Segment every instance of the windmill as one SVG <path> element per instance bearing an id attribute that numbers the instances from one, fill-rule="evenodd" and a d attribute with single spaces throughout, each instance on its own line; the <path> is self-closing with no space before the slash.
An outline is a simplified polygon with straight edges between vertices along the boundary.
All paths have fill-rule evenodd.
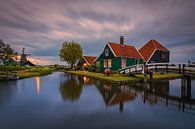
<path id="1" fill-rule="evenodd" d="M 22 53 L 20 59 L 20 65 L 27 65 L 34 66 L 34 64 L 33 64 L 29 61 L 27 60 L 27 56 L 30 56 L 32 54 L 25 54 L 25 48 L 23 46 Z"/>

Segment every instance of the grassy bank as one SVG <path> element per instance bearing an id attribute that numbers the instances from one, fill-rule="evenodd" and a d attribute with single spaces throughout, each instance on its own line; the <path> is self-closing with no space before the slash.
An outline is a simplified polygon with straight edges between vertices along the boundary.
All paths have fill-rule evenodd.
<path id="1" fill-rule="evenodd" d="M 51 68 L 47 67 L 42 67 L 38 66 L 40 67 L 33 67 L 33 68 L 22 71 L 17 72 L 16 75 L 20 78 L 18 79 L 22 79 L 36 76 L 42 76 L 47 75 L 52 73 L 53 71 Z"/>
<path id="2" fill-rule="evenodd" d="M 20 80 L 21 79 L 37 76 L 41 76 L 49 74 L 51 74 L 53 71 L 54 70 L 48 67 L 42 66 L 36 66 L 32 67 L 28 66 L 0 66 L 0 80 L 7 80 L 7 77 L 6 73 L 8 70 L 9 75 L 17 76 Z"/>
<path id="3" fill-rule="evenodd" d="M 113 76 L 105 76 L 105 75 L 101 73 L 97 73 L 84 71 L 65 71 L 63 72 L 74 74 L 85 76 L 86 76 L 99 79 L 113 82 L 134 82 L 143 81 L 144 77 L 144 75 L 142 74 L 137 74 L 133 77 L 116 74 L 113 74 Z M 169 79 L 178 78 L 182 76 L 181 74 L 169 73 L 154 73 L 154 80 L 165 79 Z M 149 79 L 149 76 L 148 77 Z"/>

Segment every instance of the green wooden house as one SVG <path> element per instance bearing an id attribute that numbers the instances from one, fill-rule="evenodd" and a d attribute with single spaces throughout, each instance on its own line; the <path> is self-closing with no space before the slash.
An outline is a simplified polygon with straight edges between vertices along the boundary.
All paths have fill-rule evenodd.
<path id="1" fill-rule="evenodd" d="M 100 71 L 103 71 L 108 68 L 112 70 L 112 71 L 116 71 L 122 68 L 123 68 L 134 65 L 138 64 L 142 64 L 143 63 L 143 59 L 142 56 L 137 49 L 133 46 L 128 45 L 124 45 L 124 39 L 122 35 L 120 38 L 120 43 L 118 43 L 108 42 L 105 46 L 102 53 L 94 60 L 96 66 L 99 67 Z"/>

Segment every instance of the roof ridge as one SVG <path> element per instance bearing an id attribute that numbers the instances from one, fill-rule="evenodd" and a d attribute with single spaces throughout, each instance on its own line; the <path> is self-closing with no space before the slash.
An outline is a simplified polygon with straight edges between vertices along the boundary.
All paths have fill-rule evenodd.
<path id="1" fill-rule="evenodd" d="M 133 45 L 125 44 L 121 45 L 123 44 L 113 42 L 109 42 L 107 43 L 111 43 L 123 46 L 128 46 L 135 47 Z"/>
<path id="2" fill-rule="evenodd" d="M 156 41 L 155 44 L 155 47 L 158 51 L 159 49 L 156 45 L 157 43 L 158 45 L 159 46 L 164 49 L 168 51 L 170 51 L 160 43 L 159 42 L 155 40 Z"/>
<path id="3" fill-rule="evenodd" d="M 152 39 L 152 43 L 155 48 L 156 49 L 157 49 L 156 44 L 153 42 L 156 40 Z"/>
<path id="4" fill-rule="evenodd" d="M 142 57 L 138 52 L 138 51 L 135 46 L 129 45 L 123 45 L 114 43 L 108 42 L 109 47 L 110 47 L 112 52 L 113 52 L 116 57 L 120 55 L 122 57 L 131 57 L 138 58 L 142 58 Z M 133 54 L 131 53 L 134 52 Z M 121 54 L 122 53 L 124 54 Z"/>

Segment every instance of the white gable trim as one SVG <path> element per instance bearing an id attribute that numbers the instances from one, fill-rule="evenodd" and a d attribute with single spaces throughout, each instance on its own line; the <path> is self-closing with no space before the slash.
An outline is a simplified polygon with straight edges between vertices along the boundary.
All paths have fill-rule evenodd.
<path id="1" fill-rule="evenodd" d="M 147 64 L 154 54 L 157 50 L 156 47 L 155 49 L 149 58 L 146 62 L 146 64 Z"/>
<path id="2" fill-rule="evenodd" d="M 142 55 L 136 47 L 134 47 L 139 54 L 142 58 L 144 61 L 145 61 L 144 57 Z"/>
<path id="3" fill-rule="evenodd" d="M 110 49 L 114 55 L 116 57 L 117 57 L 111 46 L 110 47 L 109 43 L 107 43 Z"/>
<path id="4" fill-rule="evenodd" d="M 94 61 L 94 63 L 95 63 L 97 59 L 98 59 L 101 54 L 99 56 L 98 55 Z"/>
<path id="5" fill-rule="evenodd" d="M 117 57 L 113 50 L 109 44 L 110 43 L 105 44 L 103 51 L 99 54 L 99 57 L 98 55 L 94 61 L 95 62 L 100 56 L 104 51 L 104 50 L 106 46 L 107 45 L 108 45 L 108 46 L 114 55 L 116 57 Z"/>
<path id="6" fill-rule="evenodd" d="M 89 63 L 85 58 L 84 56 L 83 58 L 88 65 L 89 65 Z"/>
<path id="7" fill-rule="evenodd" d="M 103 46 L 104 49 L 103 50 L 99 55 L 99 56 L 97 56 L 95 60 L 94 61 L 94 62 L 98 59 L 103 52 L 107 44 L 105 44 L 104 48 Z"/>

